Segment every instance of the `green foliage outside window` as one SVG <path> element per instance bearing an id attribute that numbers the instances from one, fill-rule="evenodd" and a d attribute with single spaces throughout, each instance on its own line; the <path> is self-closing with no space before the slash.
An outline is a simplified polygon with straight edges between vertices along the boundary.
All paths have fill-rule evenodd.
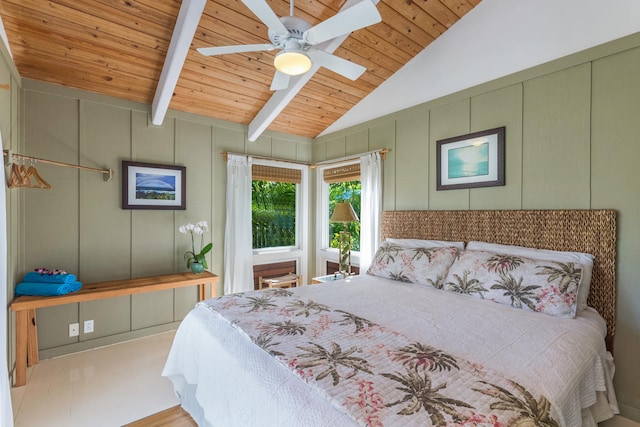
<path id="1" fill-rule="evenodd" d="M 349 181 L 329 184 L 329 217 L 330 219 L 337 202 L 347 201 L 350 202 L 359 219 L 361 214 L 361 181 Z M 329 234 L 330 248 L 339 248 L 339 232 L 345 230 L 351 232 L 351 251 L 359 251 L 360 247 L 360 221 L 345 224 L 341 223 L 329 223 Z"/>
<path id="2" fill-rule="evenodd" d="M 296 184 L 255 180 L 252 183 L 252 225 L 253 247 L 255 249 L 275 247 L 296 246 Z"/>

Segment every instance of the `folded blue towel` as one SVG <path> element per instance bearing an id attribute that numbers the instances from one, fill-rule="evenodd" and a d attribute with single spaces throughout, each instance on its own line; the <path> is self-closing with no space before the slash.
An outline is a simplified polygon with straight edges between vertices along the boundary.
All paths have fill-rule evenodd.
<path id="1" fill-rule="evenodd" d="M 60 274 L 54 275 L 42 274 L 35 272 L 29 272 L 23 277 L 23 282 L 44 283 L 71 283 L 76 282 L 77 279 L 75 275 L 71 274 Z"/>
<path id="2" fill-rule="evenodd" d="M 62 283 L 44 283 L 22 282 L 16 286 L 15 292 L 16 296 L 24 295 L 43 296 L 48 296 L 65 295 L 72 291 L 72 287 L 70 284 Z"/>
<path id="3" fill-rule="evenodd" d="M 80 290 L 82 287 L 82 283 L 78 281 L 75 282 L 67 284 L 71 287 L 71 292 L 75 292 Z"/>

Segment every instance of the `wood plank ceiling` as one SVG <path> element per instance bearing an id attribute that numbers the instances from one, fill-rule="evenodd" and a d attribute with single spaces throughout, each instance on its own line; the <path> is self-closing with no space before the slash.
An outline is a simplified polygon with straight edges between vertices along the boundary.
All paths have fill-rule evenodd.
<path id="1" fill-rule="evenodd" d="M 148 104 L 152 102 L 180 6 L 181 0 L 2 0 L 0 10 L 16 66 L 22 77 L 66 86 Z M 267 129 L 312 138 L 324 130 L 478 4 L 482 0 L 381 0 L 377 6 L 383 22 L 352 33 L 334 53 L 368 68 L 358 80 L 352 81 L 322 67 Z M 174 109 L 248 125 L 273 94 L 269 88 L 274 72 L 274 51 L 206 57 L 194 51 L 199 47 L 244 44 L 268 43 L 267 27 L 239 0 L 208 0 L 169 107 Z M 336 14 L 347 0 L 296 0 L 294 14 L 314 25 Z M 267 0 L 277 16 L 289 15 L 289 0 Z"/>

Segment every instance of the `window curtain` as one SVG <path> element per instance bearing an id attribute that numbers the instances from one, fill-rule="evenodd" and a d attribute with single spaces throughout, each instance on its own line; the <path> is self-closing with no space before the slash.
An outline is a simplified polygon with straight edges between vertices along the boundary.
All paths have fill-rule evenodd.
<path id="1" fill-rule="evenodd" d="M 379 152 L 375 152 L 360 157 L 361 187 L 361 214 L 360 219 L 361 223 L 360 240 L 360 269 L 361 273 L 366 272 L 375 254 L 380 242 L 380 228 L 382 197 L 382 167 L 381 156 Z"/>
<path id="2" fill-rule="evenodd" d="M 224 294 L 228 294 L 249 291 L 254 289 L 252 259 L 253 255 L 252 248 L 252 200 L 251 196 L 252 186 L 252 171 L 251 158 L 237 155 L 228 155 L 227 164 L 226 211 L 225 241 L 224 248 Z"/>
<path id="3" fill-rule="evenodd" d="M 7 349 L 7 318 L 8 314 L 7 295 L 7 239 L 6 206 L 6 196 L 5 173 L 4 168 L 0 177 L 0 228 L 1 232 L 0 245 L 0 306 L 3 310 L 2 316 L 0 316 L 0 427 L 9 427 L 13 426 L 13 415 L 8 374 Z M 2 148 L 1 134 L 0 136 L 0 148 Z"/>

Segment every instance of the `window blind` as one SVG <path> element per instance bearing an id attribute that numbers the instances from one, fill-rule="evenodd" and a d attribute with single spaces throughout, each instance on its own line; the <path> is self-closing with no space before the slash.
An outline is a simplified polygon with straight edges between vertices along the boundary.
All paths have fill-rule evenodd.
<path id="1" fill-rule="evenodd" d="M 361 176 L 360 171 L 360 163 L 353 164 L 326 169 L 324 170 L 323 177 L 324 181 L 328 183 L 334 183 L 352 181 L 359 181 Z"/>
<path id="2" fill-rule="evenodd" d="M 258 180 L 276 182 L 283 182 L 301 184 L 301 170 L 295 169 L 284 168 L 262 165 L 254 165 L 252 167 L 252 180 Z"/>

